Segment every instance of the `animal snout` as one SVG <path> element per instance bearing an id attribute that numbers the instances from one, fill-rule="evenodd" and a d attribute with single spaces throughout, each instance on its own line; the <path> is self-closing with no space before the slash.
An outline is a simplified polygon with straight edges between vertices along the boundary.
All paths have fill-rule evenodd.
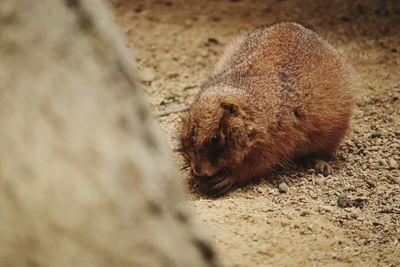
<path id="1" fill-rule="evenodd" d="M 197 176 L 208 177 L 214 175 L 214 171 L 210 168 L 206 168 L 208 167 L 200 164 L 192 164 L 192 169 L 193 173 Z"/>
<path id="2" fill-rule="evenodd" d="M 195 164 L 193 165 L 192 166 L 192 170 L 194 174 L 198 176 L 202 176 L 202 171 L 200 166 L 196 164 Z"/>

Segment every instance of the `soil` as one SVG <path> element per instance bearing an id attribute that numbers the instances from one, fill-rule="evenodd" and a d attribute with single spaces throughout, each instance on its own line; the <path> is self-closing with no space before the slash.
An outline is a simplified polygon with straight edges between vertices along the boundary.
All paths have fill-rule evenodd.
<path id="1" fill-rule="evenodd" d="M 142 72 L 146 95 L 155 112 L 185 107 L 192 101 L 202 82 L 213 69 L 225 46 L 235 37 L 259 25 L 282 21 L 297 21 L 312 28 L 343 51 L 358 73 L 359 100 L 355 109 L 350 131 L 337 153 L 333 162 L 334 173 L 327 177 L 316 175 L 314 171 L 295 166 L 268 174 L 252 184 L 239 188 L 220 198 L 212 199 L 187 191 L 193 208 L 209 227 L 212 232 L 220 260 L 227 266 L 400 266 L 400 43 L 400 1 L 289 1 L 277 0 L 255 1 L 201 1 L 187 0 L 183 1 L 115 0 L 113 7 L 116 21 L 126 36 L 127 46 L 132 47 L 132 61 L 136 61 Z M 175 138 L 183 113 L 175 113 L 157 118 L 171 141 Z M 278 187 L 283 181 L 290 187 L 286 193 L 280 193 Z M 186 174 L 182 172 L 182 181 L 187 184 Z"/>

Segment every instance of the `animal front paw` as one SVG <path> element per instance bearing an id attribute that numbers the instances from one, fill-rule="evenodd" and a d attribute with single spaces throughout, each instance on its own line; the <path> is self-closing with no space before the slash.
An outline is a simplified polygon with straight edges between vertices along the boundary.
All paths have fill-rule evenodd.
<path id="1" fill-rule="evenodd" d="M 323 160 L 319 159 L 313 159 L 313 166 L 316 172 L 321 174 L 325 176 L 332 174 L 332 169 L 331 165 L 327 162 Z"/>
<path id="2" fill-rule="evenodd" d="M 211 177 L 203 177 L 201 181 L 200 182 L 200 187 L 202 192 L 208 195 L 213 196 L 220 196 L 224 194 L 231 189 L 235 182 L 233 178 L 228 172 L 224 171 L 222 171 Z"/>

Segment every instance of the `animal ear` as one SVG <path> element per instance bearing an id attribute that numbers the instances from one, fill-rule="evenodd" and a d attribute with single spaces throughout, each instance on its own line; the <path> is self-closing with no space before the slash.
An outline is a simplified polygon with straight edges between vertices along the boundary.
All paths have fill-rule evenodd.
<path id="1" fill-rule="evenodd" d="M 219 105 L 225 110 L 226 113 L 231 114 L 237 114 L 238 110 L 238 106 L 237 105 L 232 103 L 223 102 Z"/>

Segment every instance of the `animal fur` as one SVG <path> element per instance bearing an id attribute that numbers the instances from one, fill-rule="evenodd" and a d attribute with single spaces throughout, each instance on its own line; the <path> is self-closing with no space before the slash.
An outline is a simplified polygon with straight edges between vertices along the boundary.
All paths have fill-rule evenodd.
<path id="1" fill-rule="evenodd" d="M 325 161 L 334 153 L 347 131 L 354 103 L 351 69 L 338 51 L 314 32 L 296 23 L 287 22 L 268 26 L 261 26 L 234 42 L 227 50 L 218 65 L 215 72 L 203 85 L 182 126 L 180 139 L 184 158 L 190 163 L 193 175 L 205 185 L 208 193 L 217 194 L 223 193 L 236 184 L 244 184 L 275 166 L 297 157 L 307 157 L 313 160 L 319 170 L 326 174 L 330 174 L 330 167 Z"/>

